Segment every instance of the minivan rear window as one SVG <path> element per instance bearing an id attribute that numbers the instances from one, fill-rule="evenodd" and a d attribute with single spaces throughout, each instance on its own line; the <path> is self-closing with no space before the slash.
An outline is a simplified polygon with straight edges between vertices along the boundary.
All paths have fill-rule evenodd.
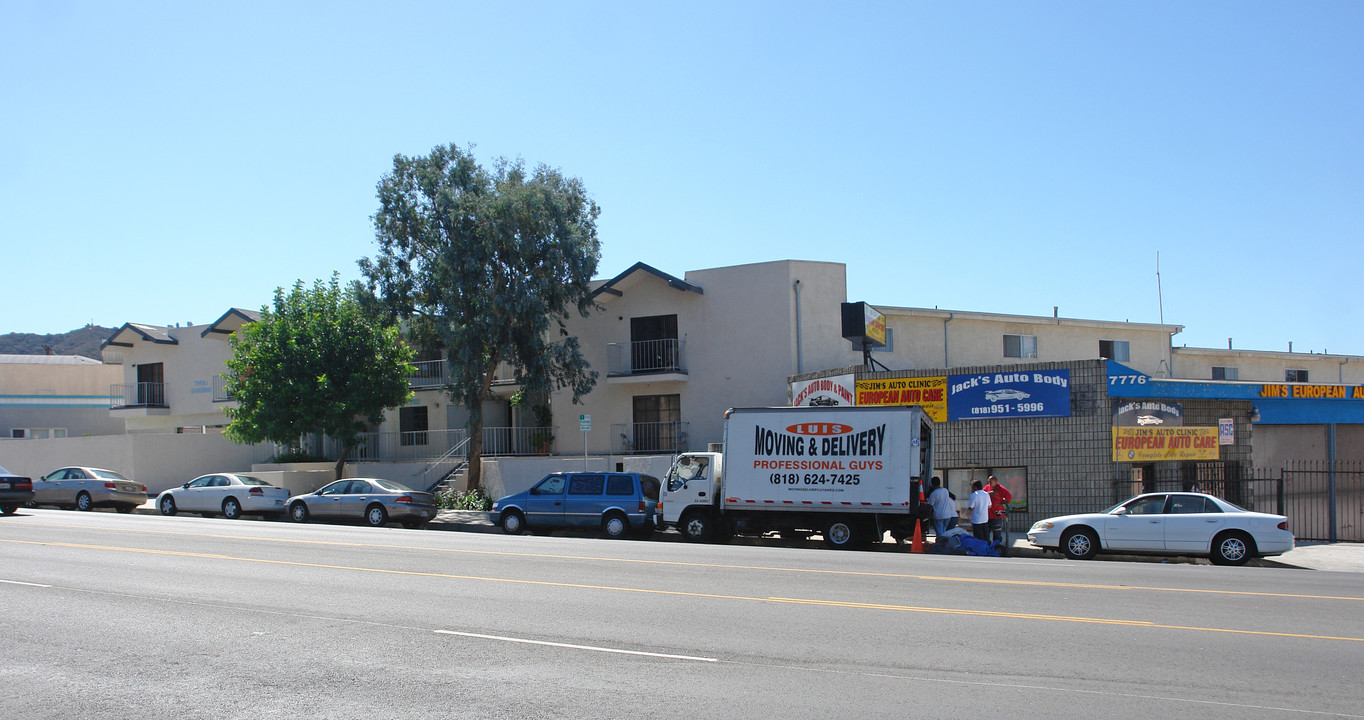
<path id="1" fill-rule="evenodd" d="M 643 496 L 650 500 L 658 500 L 661 482 L 658 478 L 647 475 L 641 475 L 640 480 Z"/>
<path id="2" fill-rule="evenodd" d="M 633 477 L 628 475 L 612 475 L 608 477 L 606 485 L 606 495 L 613 496 L 630 496 L 634 495 L 634 484 Z"/>

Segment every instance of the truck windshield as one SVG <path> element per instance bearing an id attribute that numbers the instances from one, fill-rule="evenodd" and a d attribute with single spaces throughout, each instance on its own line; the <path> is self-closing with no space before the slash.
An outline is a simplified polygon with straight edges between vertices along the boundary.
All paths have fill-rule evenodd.
<path id="1" fill-rule="evenodd" d="M 679 490 L 689 481 L 693 479 L 705 479 L 708 466 L 708 458 L 703 457 L 683 456 L 669 472 L 668 481 L 668 488 L 670 492 Z"/>

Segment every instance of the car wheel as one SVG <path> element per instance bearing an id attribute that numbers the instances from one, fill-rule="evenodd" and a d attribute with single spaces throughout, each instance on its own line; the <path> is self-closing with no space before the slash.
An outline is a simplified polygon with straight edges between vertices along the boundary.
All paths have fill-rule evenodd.
<path id="1" fill-rule="evenodd" d="M 678 526 L 685 540 L 692 542 L 705 542 L 711 534 L 711 519 L 708 513 L 701 511 L 693 511 L 684 516 Z"/>
<path id="2" fill-rule="evenodd" d="M 229 497 L 224 500 L 222 504 L 222 515 L 227 519 L 233 520 L 241 517 L 242 513 L 240 504 L 235 498 Z"/>
<path id="3" fill-rule="evenodd" d="M 619 513 L 611 513 L 604 517 L 602 521 L 602 531 L 607 538 L 616 539 L 622 538 L 626 536 L 631 528 L 628 519 L 623 515 Z"/>
<path id="4" fill-rule="evenodd" d="M 1218 565 L 1235 566 L 1244 565 L 1255 553 L 1253 541 L 1250 537 L 1240 532 L 1229 532 L 1217 536 L 1214 540 L 1210 558 L 1213 563 Z"/>
<path id="5" fill-rule="evenodd" d="M 162 497 L 158 504 L 161 514 L 168 516 L 172 516 L 177 513 L 177 509 L 173 496 L 167 495 Z"/>
<path id="6" fill-rule="evenodd" d="M 825 543 L 828 547 L 835 549 L 849 549 L 857 546 L 858 532 L 855 525 L 845 519 L 839 518 L 829 522 L 823 534 Z"/>
<path id="7" fill-rule="evenodd" d="M 132 505 L 122 504 L 115 507 L 118 513 L 126 514 L 130 513 L 134 510 L 136 506 Z"/>
<path id="8" fill-rule="evenodd" d="M 388 520 L 387 512 L 383 506 L 378 504 L 373 504 L 367 508 L 365 515 L 365 519 L 368 525 L 375 527 L 380 527 L 385 525 Z"/>
<path id="9" fill-rule="evenodd" d="M 291 520 L 298 523 L 305 523 L 309 521 L 310 514 L 306 505 L 302 502 L 297 502 L 290 506 L 289 513 Z"/>
<path id="10" fill-rule="evenodd" d="M 91 497 L 87 492 L 83 491 L 76 496 L 76 509 L 80 511 L 89 511 L 93 509 L 93 502 Z"/>
<path id="11" fill-rule="evenodd" d="M 18 504 L 6 504 L 0 507 L 0 513 L 3 513 L 5 515 L 12 515 L 16 513 L 19 506 Z"/>
<path id="12" fill-rule="evenodd" d="M 525 528 L 524 520 L 520 512 L 514 511 L 508 511 L 503 513 L 500 519 L 500 525 L 504 533 L 510 535 L 518 535 L 522 534 Z"/>
<path id="13" fill-rule="evenodd" d="M 1090 560 L 1097 554 L 1099 547 L 1099 539 L 1092 530 L 1085 528 L 1077 528 L 1066 532 L 1061 539 L 1061 549 L 1067 558 L 1078 560 Z"/>

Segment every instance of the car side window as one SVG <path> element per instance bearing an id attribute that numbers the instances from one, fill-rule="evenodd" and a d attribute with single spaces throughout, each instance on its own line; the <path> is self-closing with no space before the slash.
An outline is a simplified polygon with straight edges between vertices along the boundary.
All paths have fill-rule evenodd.
<path id="1" fill-rule="evenodd" d="M 602 495 L 605 484 L 605 475 L 593 475 L 575 475 L 571 477 L 568 488 L 568 495 Z"/>
<path id="2" fill-rule="evenodd" d="M 356 480 L 351 482 L 345 493 L 348 494 L 366 494 L 372 492 L 372 488 L 370 484 L 365 481 Z"/>
<path id="3" fill-rule="evenodd" d="M 543 480 L 531 489 L 530 494 L 535 495 L 559 495 L 563 494 L 565 483 L 565 477 L 561 475 L 550 475 Z"/>
<path id="4" fill-rule="evenodd" d="M 211 486 L 216 487 L 225 487 L 230 484 L 227 478 L 222 476 L 215 476 L 212 481 Z"/>
<path id="5" fill-rule="evenodd" d="M 188 483 L 188 488 L 201 488 L 210 486 L 213 479 L 212 475 L 203 477 L 197 478 Z"/>
<path id="6" fill-rule="evenodd" d="M 635 493 L 635 485 L 633 476 L 627 475 L 611 475 L 607 478 L 605 494 L 609 496 L 633 496 Z"/>
<path id="7" fill-rule="evenodd" d="M 1193 514 L 1220 511 L 1214 504 L 1207 502 L 1206 498 L 1192 495 L 1171 495 L 1170 514 Z M 1212 509 L 1207 508 L 1211 505 Z"/>
<path id="8" fill-rule="evenodd" d="M 1142 498 L 1131 502 L 1126 506 L 1128 515 L 1150 515 L 1163 513 L 1166 500 L 1165 495 Z"/>
<path id="9" fill-rule="evenodd" d="M 86 475 L 83 470 L 75 469 L 69 469 L 67 472 L 67 479 L 76 480 L 82 479 L 86 479 Z"/>

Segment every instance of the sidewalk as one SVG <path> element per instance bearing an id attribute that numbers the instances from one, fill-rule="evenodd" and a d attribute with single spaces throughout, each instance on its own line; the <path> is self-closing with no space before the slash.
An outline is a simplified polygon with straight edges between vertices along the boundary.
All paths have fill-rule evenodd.
<path id="1" fill-rule="evenodd" d="M 1280 556 L 1251 560 L 1250 566 L 1291 568 L 1345 572 L 1364 572 L 1364 543 L 1331 543 L 1305 542 L 1293 550 Z M 432 530 L 480 533 L 500 533 L 501 529 L 490 521 L 488 513 L 481 511 L 453 510 L 439 510 L 437 516 L 426 527 Z M 1208 559 L 1183 556 L 1152 556 L 1100 554 L 1098 560 L 1137 562 L 1167 562 L 1208 564 Z M 1010 545 L 1010 557 L 1043 558 L 1059 559 L 1060 554 L 1043 550 L 1030 544 L 1022 533 L 1014 533 Z M 150 499 L 135 511 L 140 514 L 159 514 L 154 502 Z M 664 538 L 681 541 L 680 535 L 669 533 Z"/>

